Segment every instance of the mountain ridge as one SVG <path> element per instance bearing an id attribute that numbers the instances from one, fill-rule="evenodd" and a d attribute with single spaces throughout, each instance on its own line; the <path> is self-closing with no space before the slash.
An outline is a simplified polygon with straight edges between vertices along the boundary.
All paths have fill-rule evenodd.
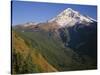
<path id="1" fill-rule="evenodd" d="M 57 15 L 57 16 L 50 20 L 49 22 L 53 22 L 54 21 L 57 22 L 59 26 L 60 25 L 61 27 L 68 26 L 69 27 L 75 25 L 76 23 L 83 23 L 84 24 L 84 22 L 87 22 L 85 23 L 87 26 L 88 24 L 86 24 L 86 23 L 92 23 L 94 19 L 90 18 L 90 17 L 85 16 L 79 13 L 78 11 L 75 11 L 73 9 L 70 8 L 65 9 L 64 11 L 61 12 L 60 14 Z"/>
<path id="2" fill-rule="evenodd" d="M 63 11 L 65 12 L 60 13 L 60 17 L 58 14 L 57 16 L 59 17 L 55 17 L 50 21 L 42 23 L 38 23 L 34 25 L 34 21 L 33 23 L 28 23 L 20 25 L 17 25 L 12 27 L 12 31 L 17 32 L 17 35 L 18 33 L 20 38 L 21 36 L 22 40 L 21 40 L 17 38 L 17 41 L 16 40 L 16 39 L 12 41 L 18 42 L 19 41 L 25 40 L 24 41 L 23 47 L 21 44 L 21 50 L 26 52 L 26 54 L 21 54 L 23 55 L 27 55 L 27 52 L 24 50 L 23 49 L 25 44 L 27 44 L 27 47 L 31 47 L 32 49 L 36 49 L 38 56 L 39 54 L 40 59 L 38 57 L 34 56 L 34 50 L 32 53 L 32 50 L 29 50 L 32 54 L 34 57 L 34 59 L 38 59 L 37 58 L 39 59 L 32 62 L 34 63 L 37 63 L 42 69 L 42 70 L 38 67 L 34 67 L 35 70 L 39 72 L 44 72 L 43 69 L 44 66 L 46 66 L 42 64 L 47 63 L 49 69 L 47 70 L 47 69 L 44 68 L 45 71 L 48 72 L 48 70 L 51 72 L 54 71 L 62 71 L 79 70 L 96 69 L 97 67 L 97 47 L 97 21 L 96 21 L 91 18 L 90 17 L 81 15 L 80 13 L 73 10 L 69 8 Z M 16 48 L 12 50 L 18 49 L 16 50 L 19 51 L 20 51 L 20 44 L 15 44 L 14 48 Z M 39 63 L 40 60 L 45 60 L 43 62 Z M 31 70 L 30 65 L 28 65 L 29 70 Z M 16 38 L 16 36 L 14 36 L 12 37 Z M 15 47 L 16 45 L 18 48 Z M 15 69 L 17 68 L 12 67 Z M 18 60 L 17 62 L 19 62 Z M 34 71 L 33 69 L 32 71 Z"/>

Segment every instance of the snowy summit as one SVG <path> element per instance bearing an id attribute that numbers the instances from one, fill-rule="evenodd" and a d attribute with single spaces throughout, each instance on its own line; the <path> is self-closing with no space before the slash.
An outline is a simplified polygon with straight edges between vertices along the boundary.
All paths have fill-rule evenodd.
<path id="1" fill-rule="evenodd" d="M 64 26 L 68 26 L 69 27 L 75 25 L 76 23 L 80 23 L 83 24 L 88 25 L 88 23 L 92 23 L 93 21 L 93 19 L 87 16 L 85 16 L 76 11 L 72 10 L 74 9 L 68 8 L 63 11 L 58 15 L 49 21 L 49 22 L 53 22 L 53 21 L 57 23 L 59 26 L 63 27 Z"/>

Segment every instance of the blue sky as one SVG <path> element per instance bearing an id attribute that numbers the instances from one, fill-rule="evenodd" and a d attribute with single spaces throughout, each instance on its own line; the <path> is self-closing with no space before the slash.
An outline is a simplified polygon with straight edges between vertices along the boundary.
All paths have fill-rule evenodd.
<path id="1" fill-rule="evenodd" d="M 49 3 L 45 3 L 41 2 L 43 3 L 39 2 L 41 3 L 37 2 L 29 2 L 25 1 L 27 2 L 23 1 L 13 1 L 12 6 L 12 25 L 23 24 L 21 23 L 32 22 L 44 22 L 48 20 L 49 20 L 57 15 L 65 9 L 69 8 L 73 8 L 72 9 L 80 12 L 81 14 L 90 16 L 91 17 L 95 19 L 97 19 L 97 8 L 96 6 L 84 5 L 80 5 L 66 4 Z"/>

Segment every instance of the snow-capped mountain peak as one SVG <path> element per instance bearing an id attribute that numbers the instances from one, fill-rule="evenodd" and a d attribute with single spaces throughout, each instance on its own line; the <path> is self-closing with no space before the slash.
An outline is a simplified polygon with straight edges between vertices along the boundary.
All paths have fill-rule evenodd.
<path id="1" fill-rule="evenodd" d="M 93 21 L 93 19 L 89 17 L 87 17 L 74 10 L 70 8 L 68 8 L 66 9 L 58 15 L 49 21 L 50 22 L 54 22 L 52 21 L 56 22 L 59 26 L 68 26 L 69 27 L 75 25 L 77 23 L 81 23 L 86 25 L 90 25 L 87 23 L 92 23 Z"/>
<path id="2" fill-rule="evenodd" d="M 62 13 L 71 14 L 71 13 L 76 14 L 77 14 L 79 13 L 70 8 L 65 9 Z"/>

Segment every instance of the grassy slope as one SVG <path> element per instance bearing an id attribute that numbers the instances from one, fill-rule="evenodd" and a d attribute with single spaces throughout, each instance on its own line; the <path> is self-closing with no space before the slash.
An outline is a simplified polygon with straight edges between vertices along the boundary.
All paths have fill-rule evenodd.
<path id="1" fill-rule="evenodd" d="M 27 73 L 40 72 L 44 72 L 57 71 L 53 66 L 48 63 L 42 55 L 38 52 L 37 51 L 35 48 L 32 48 L 28 46 L 25 42 L 19 35 L 14 32 L 13 33 L 12 35 L 13 39 L 12 37 L 13 44 L 12 42 L 13 48 L 12 50 L 13 54 L 13 58 L 12 63 L 13 61 L 12 68 L 12 73 Z"/>
<path id="2" fill-rule="evenodd" d="M 81 57 L 78 56 L 77 53 L 75 53 L 72 49 L 68 48 L 66 48 L 64 47 L 62 42 L 61 40 L 54 37 L 53 34 L 49 35 L 48 36 L 48 32 L 44 31 L 35 31 L 37 32 L 25 31 L 23 32 L 19 30 L 14 30 L 20 37 L 20 38 L 24 40 L 24 44 L 26 44 L 26 46 L 24 47 L 24 45 L 23 44 L 21 45 L 24 49 L 26 51 L 27 48 L 26 49 L 25 47 L 29 47 L 28 48 L 32 50 L 29 50 L 29 51 L 31 54 L 32 60 L 34 57 L 34 60 L 30 62 L 36 63 L 34 64 L 38 65 L 35 67 L 33 68 L 36 69 L 32 72 L 45 72 L 60 71 L 76 70 L 87 69 L 91 69 L 95 66 L 91 66 L 90 62 L 89 64 L 85 63 L 86 62 L 82 60 Z M 15 43 L 16 47 L 18 45 L 19 47 L 20 43 L 19 43 L 16 45 Z M 31 55 L 29 54 L 23 54 L 23 55 L 27 56 L 25 55 Z M 18 48 L 14 47 L 12 47 L 16 49 Z M 22 50 L 21 48 L 17 50 L 17 51 L 21 49 Z M 47 65 L 48 63 L 48 67 L 47 69 Z M 17 43 L 18 41 L 18 40 L 16 41 Z M 37 68 L 36 68 L 37 66 L 39 67 Z M 20 39 L 19 42 L 21 41 Z M 14 41 L 16 40 L 12 40 Z"/>
<path id="3" fill-rule="evenodd" d="M 26 43 L 33 48 L 37 49 L 45 58 L 47 61 L 60 71 L 67 70 L 74 70 L 81 69 L 82 65 L 80 68 L 79 66 L 83 64 L 80 64 L 80 59 L 77 54 L 70 49 L 71 48 L 66 48 L 64 47 L 62 42 L 58 39 L 55 39 L 55 38 L 51 36 L 52 37 L 49 37 L 47 32 L 43 31 L 37 32 L 30 32 L 26 31 L 28 32 L 18 32 L 23 39 L 26 40 Z"/>

